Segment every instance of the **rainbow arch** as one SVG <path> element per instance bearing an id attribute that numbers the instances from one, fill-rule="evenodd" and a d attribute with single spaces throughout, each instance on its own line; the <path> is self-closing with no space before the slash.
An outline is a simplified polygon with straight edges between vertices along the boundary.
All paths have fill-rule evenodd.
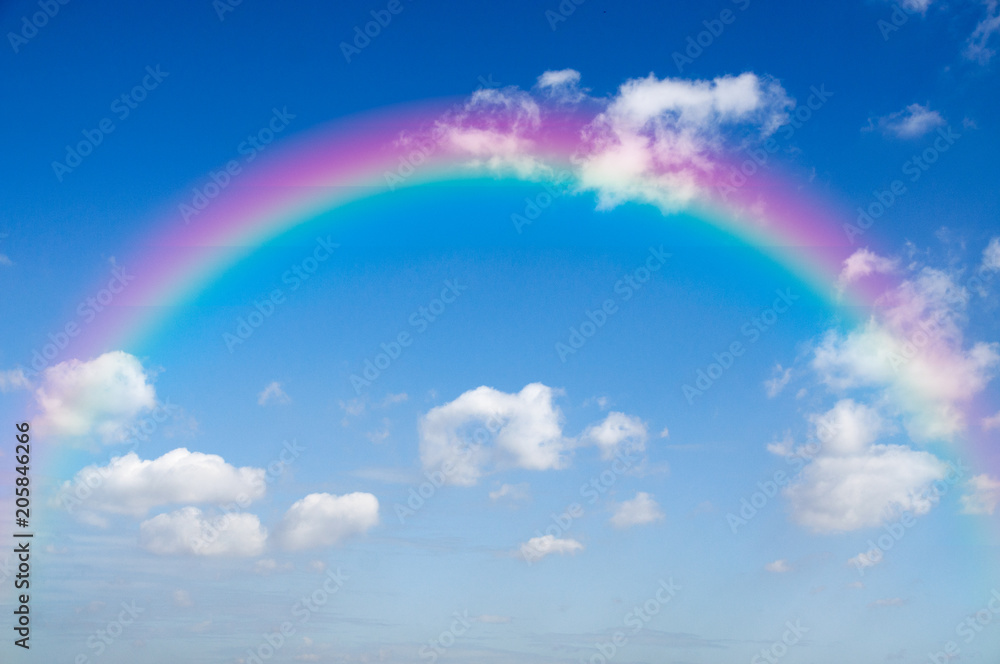
<path id="1" fill-rule="evenodd" d="M 143 252 L 122 261 L 137 268 L 135 281 L 94 325 L 86 329 L 74 351 L 79 357 L 91 357 L 109 350 L 126 348 L 155 331 L 179 307 L 252 252 L 289 230 L 337 207 L 400 188 L 450 181 L 473 180 L 497 175 L 490 165 L 468 152 L 426 137 L 454 102 L 446 100 L 375 112 L 327 125 L 275 147 L 257 163 L 247 167 L 205 207 L 185 221 L 179 205 L 191 205 L 191 194 L 164 209 Z M 728 160 L 698 182 L 708 194 L 684 209 L 685 217 L 719 229 L 788 270 L 833 307 L 859 323 L 879 307 L 879 298 L 888 285 L 886 278 L 877 276 L 839 290 L 836 284 L 845 259 L 866 243 L 853 244 L 843 229 L 844 220 L 828 208 L 793 194 L 794 187 L 762 171 L 755 172 L 745 185 L 719 194 L 722 179 L 746 166 L 743 160 Z M 550 166 L 549 176 L 532 173 L 523 179 L 542 181 L 572 167 L 585 120 L 568 114 L 551 118 L 544 129 L 529 136 L 530 155 Z M 1000 463 L 984 440 L 968 439 L 966 451 L 986 468 L 1000 468 Z M 923 396 L 910 389 L 916 409 Z M 504 176 L 518 175 L 509 169 Z"/>

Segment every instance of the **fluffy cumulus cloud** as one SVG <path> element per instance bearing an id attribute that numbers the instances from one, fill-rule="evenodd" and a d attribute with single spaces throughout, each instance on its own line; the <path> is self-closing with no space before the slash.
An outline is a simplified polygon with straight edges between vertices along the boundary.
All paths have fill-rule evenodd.
<path id="1" fill-rule="evenodd" d="M 206 515 L 198 508 L 189 506 L 176 511 L 158 515 L 141 523 L 139 541 L 141 546 L 148 551 L 160 555 L 239 556 L 257 556 L 263 552 L 267 539 L 267 531 L 261 525 L 257 515 L 245 513 L 233 513 L 217 516 Z"/>
<path id="2" fill-rule="evenodd" d="M 931 110 L 925 105 L 913 103 L 901 110 L 871 121 L 869 127 L 877 127 L 885 133 L 904 139 L 918 138 L 938 127 L 944 126 L 946 122 L 939 112 Z"/>
<path id="3" fill-rule="evenodd" d="M 963 330 L 969 293 L 957 284 L 950 273 L 925 267 L 881 298 L 878 315 L 871 318 L 866 325 L 845 334 L 835 331 L 828 332 L 815 349 L 812 365 L 826 385 L 838 391 L 860 388 L 882 388 L 895 397 L 894 401 L 906 410 L 906 428 L 913 438 L 923 440 L 951 438 L 966 428 L 965 408 L 994 376 L 1000 361 L 1000 344 L 981 342 L 966 345 Z"/>
<path id="4" fill-rule="evenodd" d="M 90 465 L 79 471 L 72 481 L 64 483 L 62 492 L 79 496 L 78 487 L 88 487 L 83 505 L 87 511 L 142 516 L 155 507 L 173 504 L 202 504 L 247 503 L 264 495 L 266 489 L 265 470 L 261 468 L 245 467 L 238 468 L 226 463 L 222 457 L 179 448 L 171 451 L 156 459 L 142 461 L 134 451 L 115 458 L 106 466 Z"/>
<path id="5" fill-rule="evenodd" d="M 121 442 L 127 437 L 130 425 L 144 412 L 152 410 L 156 404 L 155 391 L 144 368 L 137 358 L 121 351 L 113 351 L 88 361 L 68 360 L 46 369 L 35 394 L 40 413 L 37 423 L 40 432 L 60 436 L 82 436 L 95 435 L 107 443 Z"/>
<path id="6" fill-rule="evenodd" d="M 434 408 L 421 418 L 419 426 L 421 460 L 426 470 L 442 470 L 446 483 L 464 486 L 476 484 L 488 466 L 513 467 L 535 470 L 557 469 L 565 466 L 571 442 L 563 437 L 562 414 L 552 401 L 557 391 L 540 383 L 531 383 L 517 393 L 506 393 L 485 385 L 466 392 L 453 401 Z"/>
<path id="7" fill-rule="evenodd" d="M 962 513 L 969 514 L 993 515 L 1000 500 L 1000 480 L 985 474 L 981 474 L 970 479 L 968 483 L 968 493 L 961 497 Z"/>
<path id="8" fill-rule="evenodd" d="M 551 534 L 532 538 L 520 545 L 517 554 L 528 562 L 534 562 L 552 554 L 567 555 L 573 555 L 584 549 L 583 545 L 575 539 L 567 538 L 558 538 Z"/>
<path id="9" fill-rule="evenodd" d="M 581 436 L 582 443 L 594 445 L 599 448 L 603 459 L 610 460 L 619 452 L 630 454 L 644 451 L 648 437 L 647 425 L 637 417 L 627 415 L 621 412 L 610 412 L 602 422 L 589 426 Z"/>
<path id="10" fill-rule="evenodd" d="M 887 426 L 880 415 L 871 408 L 850 400 L 843 400 L 827 413 L 812 418 L 819 446 L 802 455 L 812 459 L 784 492 L 789 502 L 793 520 L 815 532 L 842 532 L 877 526 L 897 517 L 904 510 L 918 515 L 927 513 L 935 503 L 935 497 L 929 490 L 932 483 L 945 477 L 946 465 L 931 454 L 900 445 L 878 443 L 879 438 L 887 432 Z"/>
<path id="11" fill-rule="evenodd" d="M 356 492 L 340 496 L 323 493 L 311 494 L 294 503 L 285 514 L 277 530 L 277 536 L 284 548 L 291 550 L 300 550 L 335 546 L 349 537 L 365 533 L 379 523 L 379 502 L 373 494 Z"/>
<path id="12" fill-rule="evenodd" d="M 650 524 L 663 520 L 664 515 L 659 506 L 651 495 L 645 492 L 638 492 L 635 498 L 622 502 L 616 506 L 610 522 L 615 528 L 628 528 L 633 526 Z"/>

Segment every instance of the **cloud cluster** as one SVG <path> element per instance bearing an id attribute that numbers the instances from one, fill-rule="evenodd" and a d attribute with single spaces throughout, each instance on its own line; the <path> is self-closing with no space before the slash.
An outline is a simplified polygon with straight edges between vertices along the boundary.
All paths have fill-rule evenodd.
<path id="1" fill-rule="evenodd" d="M 910 410 L 906 414 L 907 431 L 917 440 L 949 439 L 966 428 L 964 408 L 993 378 L 1000 363 L 1000 344 L 979 342 L 966 347 L 963 330 L 968 292 L 957 284 L 950 273 L 924 266 L 917 273 L 881 298 L 879 315 L 871 318 L 866 325 L 845 334 L 834 330 L 827 333 L 815 349 L 812 365 L 825 384 L 837 391 L 860 388 L 880 388 L 893 396 L 895 403 Z"/>
<path id="2" fill-rule="evenodd" d="M 878 443 L 879 438 L 887 432 L 887 425 L 881 416 L 871 407 L 847 399 L 839 401 L 829 412 L 812 417 L 815 439 L 824 441 L 803 470 L 783 492 L 789 503 L 793 520 L 815 532 L 846 532 L 885 524 L 906 510 L 917 515 L 926 514 L 936 503 L 928 491 L 933 482 L 945 478 L 946 465 L 931 454 L 902 445 Z M 799 454 L 797 450 L 772 447 L 771 452 L 783 454 Z"/>
<path id="3" fill-rule="evenodd" d="M 536 84 L 533 94 L 514 87 L 477 90 L 462 108 L 445 116 L 434 129 L 444 146 L 455 154 L 469 156 L 471 163 L 502 171 L 513 171 L 522 177 L 551 176 L 556 168 L 532 154 L 543 154 L 546 142 L 561 131 L 563 135 L 555 140 L 576 140 L 578 148 L 572 160 L 578 191 L 591 191 L 597 194 L 599 209 L 609 209 L 631 200 L 650 203 L 672 212 L 708 191 L 708 180 L 716 169 L 723 146 L 728 143 L 738 146 L 763 141 L 787 121 L 794 102 L 776 80 L 750 72 L 702 80 L 649 76 L 626 81 L 610 98 L 594 98 L 580 87 L 581 75 L 574 69 L 543 72 Z M 556 102 L 555 111 L 550 110 L 543 102 Z M 568 121 L 577 131 L 565 129 Z"/>

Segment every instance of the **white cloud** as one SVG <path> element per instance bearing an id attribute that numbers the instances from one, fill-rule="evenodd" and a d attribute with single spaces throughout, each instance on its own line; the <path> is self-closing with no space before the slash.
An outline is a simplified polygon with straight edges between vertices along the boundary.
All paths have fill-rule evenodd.
<path id="1" fill-rule="evenodd" d="M 856 556 L 851 558 L 847 561 L 848 565 L 856 569 L 863 569 L 874 566 L 880 563 L 884 558 L 882 551 L 878 548 L 874 548 L 868 551 L 860 553 Z"/>
<path id="2" fill-rule="evenodd" d="M 144 549 L 159 555 L 247 556 L 258 556 L 264 549 L 267 538 L 267 531 L 261 525 L 257 515 L 245 513 L 233 513 L 212 517 L 203 514 L 199 508 L 189 506 L 173 512 L 158 515 L 141 523 L 139 542 Z"/>
<path id="3" fill-rule="evenodd" d="M 628 201 L 650 202 L 665 211 L 673 211 L 688 203 L 703 191 L 703 181 L 716 167 L 713 158 L 728 133 L 757 141 L 768 136 L 788 120 L 788 110 L 795 105 L 776 81 L 747 72 L 736 76 L 723 76 L 712 80 L 660 79 L 651 74 L 645 78 L 626 81 L 608 105 L 585 130 L 586 147 L 581 150 L 579 188 L 597 192 L 599 209 L 610 209 Z"/>
<path id="4" fill-rule="evenodd" d="M 898 270 L 899 260 L 880 256 L 865 247 L 856 251 L 844 261 L 842 270 L 838 279 L 838 287 L 841 291 L 847 285 L 872 274 L 889 274 Z"/>
<path id="5" fill-rule="evenodd" d="M 286 404 L 291 403 L 291 399 L 283 389 L 281 383 L 274 381 L 266 386 L 258 395 L 257 401 L 258 405 L 264 406 L 270 404 Z"/>
<path id="6" fill-rule="evenodd" d="M 994 34 L 1000 31 L 1000 4 L 995 0 L 987 0 L 983 3 L 986 8 L 986 15 L 979 23 L 967 41 L 964 54 L 968 59 L 973 60 L 981 64 L 987 64 L 995 54 L 995 50 L 988 45 Z"/>
<path id="7" fill-rule="evenodd" d="M 982 265 L 984 269 L 992 271 L 1000 271 L 1000 237 L 992 237 L 983 252 Z"/>
<path id="8" fill-rule="evenodd" d="M 547 71 L 538 77 L 536 87 L 544 91 L 556 100 L 569 103 L 575 103 L 585 98 L 585 93 L 578 88 L 582 76 L 578 71 L 571 69 L 566 69 L 555 71 Z"/>
<path id="9" fill-rule="evenodd" d="M 64 436 L 83 436 L 95 434 L 108 443 L 122 442 L 127 437 L 129 425 L 142 413 L 153 409 L 156 405 L 155 391 L 138 359 L 121 351 L 112 351 L 89 361 L 69 360 L 48 368 L 44 372 L 41 385 L 34 394 L 41 412 L 38 421 L 39 432 Z"/>
<path id="10" fill-rule="evenodd" d="M 766 393 L 769 398 L 773 398 L 779 394 L 790 381 L 792 374 L 792 368 L 783 368 L 781 364 L 777 364 L 774 370 L 774 376 L 764 382 Z"/>
<path id="11" fill-rule="evenodd" d="M 946 471 L 945 464 L 931 454 L 899 445 L 876 444 L 878 437 L 887 430 L 879 414 L 868 407 L 846 399 L 822 416 L 812 416 L 817 439 L 825 441 L 819 451 L 783 493 L 790 503 L 792 517 L 797 523 L 817 532 L 843 532 L 881 525 L 906 510 L 918 515 L 927 513 L 935 503 L 927 492 L 932 482 L 944 478 Z"/>
<path id="12" fill-rule="evenodd" d="M 512 622 L 512 618 L 508 616 L 502 616 L 485 614 L 473 618 L 473 621 L 486 624 L 506 624 Z"/>
<path id="13" fill-rule="evenodd" d="M 963 409 L 992 379 L 1000 362 L 1000 344 L 979 342 L 965 349 L 963 331 L 968 292 L 955 283 L 952 276 L 942 271 L 924 267 L 916 276 L 880 298 L 878 318 L 873 316 L 865 326 L 845 334 L 830 330 L 815 350 L 812 365 L 824 383 L 836 390 L 876 387 L 886 389 L 900 407 L 908 409 L 906 423 L 908 433 L 917 440 L 947 439 L 964 430 L 966 425 Z"/>
<path id="14" fill-rule="evenodd" d="M 490 500 L 497 501 L 504 498 L 513 502 L 523 501 L 529 499 L 529 487 L 527 483 L 513 484 L 504 483 L 496 490 L 489 493 Z"/>
<path id="15" fill-rule="evenodd" d="M 615 528 L 626 528 L 638 525 L 644 525 L 663 520 L 665 516 L 656 502 L 650 494 L 645 492 L 638 492 L 635 498 L 623 502 L 617 505 L 610 522 Z"/>
<path id="16" fill-rule="evenodd" d="M 444 146 L 459 154 L 471 156 L 473 165 L 485 166 L 499 172 L 511 171 L 523 178 L 551 171 L 531 155 L 535 143 L 529 136 L 541 126 L 540 106 L 529 94 L 514 87 L 501 88 L 480 89 L 473 93 L 464 108 L 439 122 L 436 129 Z"/>
<path id="17" fill-rule="evenodd" d="M 602 458 L 610 461 L 618 452 L 628 453 L 644 451 L 648 437 L 647 425 L 637 417 L 629 416 L 621 412 L 610 412 L 602 422 L 592 425 L 585 430 L 581 437 L 582 442 L 596 446 L 600 449 Z"/>
<path id="18" fill-rule="evenodd" d="M 969 514 L 979 514 L 992 515 L 1000 501 L 1000 480 L 985 474 L 979 474 L 968 481 L 970 492 L 961 497 L 962 513 Z"/>
<path id="19" fill-rule="evenodd" d="M 918 138 L 937 128 L 946 124 L 944 118 L 936 111 L 932 111 L 926 106 L 914 103 L 901 110 L 879 118 L 869 126 L 877 126 L 884 132 L 905 139 Z"/>
<path id="20" fill-rule="evenodd" d="M 783 559 L 778 559 L 765 565 L 765 570 L 772 573 L 786 573 L 791 571 L 792 569 L 787 560 Z"/>
<path id="21" fill-rule="evenodd" d="M 225 503 L 246 503 L 263 496 L 266 489 L 264 468 L 243 467 L 237 468 L 225 462 L 223 457 L 177 448 L 153 460 L 141 460 L 134 451 L 112 459 L 107 466 L 90 465 L 80 470 L 72 480 L 63 484 L 62 491 L 72 494 L 77 486 L 91 486 L 90 494 L 83 504 L 86 510 L 140 516 L 155 507 L 172 504 Z"/>
<path id="22" fill-rule="evenodd" d="M 0 371 L 0 392 L 6 393 L 14 390 L 27 389 L 31 387 L 27 377 L 22 369 L 14 369 L 8 370 Z"/>
<path id="23" fill-rule="evenodd" d="M 365 533 L 379 523 L 379 502 L 373 494 L 356 492 L 339 496 L 323 493 L 313 493 L 294 503 L 285 514 L 278 529 L 278 536 L 285 549 L 299 550 L 334 546 L 349 537 Z"/>
<path id="24" fill-rule="evenodd" d="M 566 555 L 565 554 L 575 555 L 575 553 L 584 549 L 583 545 L 574 539 L 566 538 L 558 538 L 553 535 L 546 535 L 532 538 L 521 545 L 517 553 L 528 562 L 533 562 L 552 554 Z"/>
<path id="25" fill-rule="evenodd" d="M 563 438 L 561 410 L 552 403 L 557 391 L 540 383 L 531 383 L 515 394 L 505 393 L 490 387 L 482 386 L 464 393 L 453 401 L 434 408 L 421 418 L 419 426 L 421 460 L 426 470 L 443 469 L 446 481 L 451 484 L 469 486 L 476 484 L 488 465 L 515 467 L 534 470 L 558 469 L 567 465 L 565 455 L 571 443 Z"/>
<path id="26" fill-rule="evenodd" d="M 1000 427 L 1000 410 L 997 413 L 991 416 L 984 417 L 981 421 L 981 426 L 984 431 L 989 431 Z"/>
<path id="27" fill-rule="evenodd" d="M 173 599 L 174 605 L 183 608 L 192 607 L 194 604 L 187 590 L 175 590 L 173 594 Z"/>

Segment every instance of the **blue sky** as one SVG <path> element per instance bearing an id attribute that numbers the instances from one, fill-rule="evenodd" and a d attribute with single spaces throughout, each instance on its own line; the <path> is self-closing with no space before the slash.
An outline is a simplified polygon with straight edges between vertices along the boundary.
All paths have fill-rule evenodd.
<path id="1" fill-rule="evenodd" d="M 168 6 L 63 4 L 36 30 L 24 27 L 41 5 L 15 1 L 0 8 L 7 45 L 0 62 L 8 89 L 0 198 L 0 408 L 7 424 L 28 420 L 37 432 L 33 473 L 32 650 L 3 642 L 4 661 L 147 662 L 584 662 L 757 663 L 992 661 L 1000 651 L 997 513 L 1000 469 L 966 442 L 994 440 L 1000 424 L 996 391 L 998 234 L 997 3 L 910 0 L 904 11 L 879 0 L 841 4 L 739 2 L 603 5 L 549 2 L 517 6 L 392 3 L 215 4 L 207 1 Z M 885 278 L 879 307 L 848 311 L 760 253 L 650 192 L 648 171 L 624 183 L 614 176 L 636 165 L 620 153 L 592 151 L 564 195 L 519 234 L 510 217 L 541 190 L 545 175 L 519 178 L 517 156 L 488 143 L 501 166 L 471 181 L 434 183 L 362 200 L 311 219 L 256 250 L 199 291 L 150 335 L 87 356 L 64 352 L 40 375 L 29 373 L 32 353 L 123 265 L 126 271 L 173 207 L 229 160 L 246 156 L 245 140 L 282 108 L 293 115 L 272 146 L 310 140 L 325 124 L 434 97 L 478 112 L 483 98 L 509 112 L 568 103 L 602 110 L 587 127 L 684 165 L 739 158 L 772 134 L 781 145 L 767 169 L 780 186 L 850 223 L 898 178 L 907 186 L 842 266 L 838 284 L 854 286 Z M 931 319 L 945 321 L 929 345 L 899 371 L 886 370 L 885 353 Z M 115 128 L 69 173 L 51 165 L 105 117 Z M 278 286 L 287 297 L 242 343 L 226 342 L 261 298 Z M 296 288 L 282 276 L 315 253 L 318 238 L 340 245 Z M 392 10 L 390 22 L 348 61 L 342 48 L 365 23 Z M 403 333 L 411 343 L 357 390 L 359 374 Z M 610 299 L 602 325 L 571 354 L 559 347 Z M 742 351 L 700 394 L 686 392 L 735 342 Z M 915 178 L 914 161 L 946 130 L 959 137 Z M 793 120 L 816 88 L 832 93 L 803 123 Z M 4 486 L 17 478 L 11 444 L 0 453 Z M 13 580 L 2 566 L 4 614 L 13 610 Z M 639 288 L 620 285 L 645 267 L 657 267 Z M 133 109 L 119 99 L 136 85 L 147 86 Z M 13 533 L 13 503 L 5 499 L 1 524 Z M 751 327 L 773 309 L 774 324 Z M 271 146 L 256 153 L 265 168 Z"/>

